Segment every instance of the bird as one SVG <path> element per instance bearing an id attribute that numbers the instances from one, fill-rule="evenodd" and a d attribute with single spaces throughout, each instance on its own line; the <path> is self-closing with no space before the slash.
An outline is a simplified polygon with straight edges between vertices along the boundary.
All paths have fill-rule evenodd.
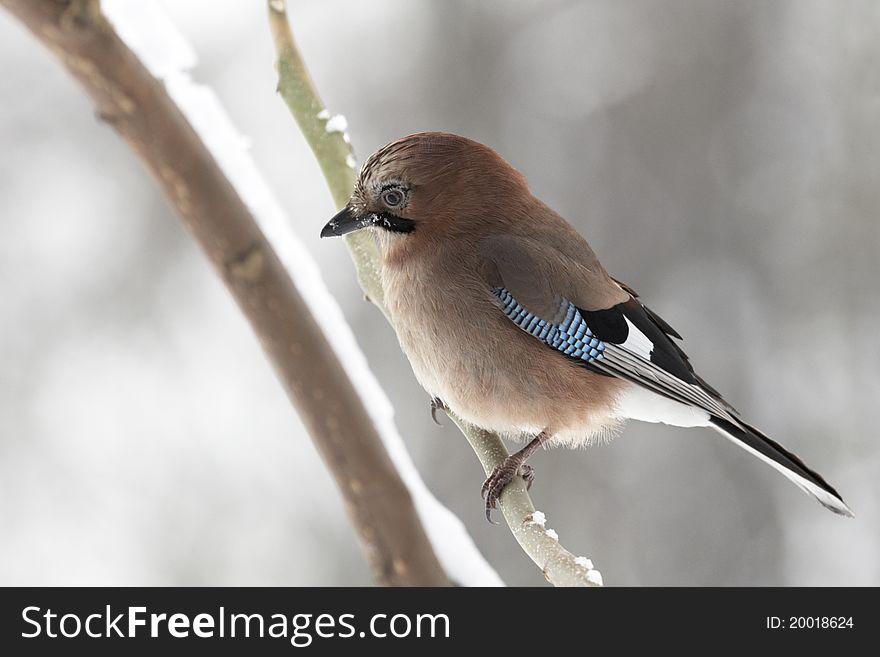
<path id="1" fill-rule="evenodd" d="M 419 383 L 430 396 L 432 416 L 440 407 L 478 427 L 529 442 L 494 467 L 480 489 L 489 521 L 504 488 L 518 475 L 531 487 L 535 472 L 527 460 L 543 446 L 577 447 L 617 433 L 628 419 L 686 427 L 709 427 L 768 464 L 837 515 L 854 516 L 837 491 L 802 460 L 743 419 L 740 413 L 697 373 L 680 345 L 681 335 L 646 305 L 632 288 L 608 274 L 584 237 L 565 219 L 531 193 L 526 178 L 493 149 L 470 139 L 449 133 L 425 132 L 406 136 L 381 147 L 364 162 L 348 203 L 322 228 L 321 237 L 341 236 L 361 229 L 373 232 L 381 258 L 380 274 L 386 307 L 402 349 Z"/>

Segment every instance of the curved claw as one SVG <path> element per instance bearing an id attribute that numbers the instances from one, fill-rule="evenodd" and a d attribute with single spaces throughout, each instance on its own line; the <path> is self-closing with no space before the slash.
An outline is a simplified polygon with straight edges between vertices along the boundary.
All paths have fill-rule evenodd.
<path id="1" fill-rule="evenodd" d="M 499 524 L 491 519 L 491 512 L 496 506 L 496 500 L 491 498 L 490 491 L 493 486 L 493 478 L 498 471 L 499 466 L 496 466 L 492 473 L 490 475 L 483 483 L 481 487 L 481 498 L 485 500 L 485 510 L 487 521 L 492 524 Z"/>
<path id="2" fill-rule="evenodd" d="M 447 411 L 447 407 L 441 399 L 437 397 L 432 397 L 430 401 L 431 415 L 432 419 L 437 426 L 442 426 L 442 424 L 437 418 L 437 411 L 441 409 L 444 413 Z"/>

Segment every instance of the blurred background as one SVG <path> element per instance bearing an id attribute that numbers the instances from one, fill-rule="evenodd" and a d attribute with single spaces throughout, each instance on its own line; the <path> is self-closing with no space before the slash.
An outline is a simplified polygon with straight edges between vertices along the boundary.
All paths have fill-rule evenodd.
<path id="1" fill-rule="evenodd" d="M 360 159 L 391 139 L 424 129 L 457 132 L 491 145 L 527 176 L 534 191 L 587 235 L 610 272 L 627 283 L 680 332 L 696 368 L 753 422 L 796 452 L 838 488 L 858 516 L 853 522 L 831 515 L 768 467 L 711 432 L 632 423 L 614 443 L 576 452 L 550 451 L 537 455 L 533 499 L 571 550 L 592 557 L 610 585 L 879 585 L 880 581 L 880 445 L 874 416 L 880 394 L 880 257 L 880 5 L 872 0 L 707 1 L 703 0 L 560 1 L 294 0 L 290 9 L 295 33 L 330 111 L 344 113 Z M 369 585 L 369 573 L 336 490 L 240 313 L 128 147 L 95 118 L 90 103 L 52 57 L 7 14 L 0 10 L 0 564 L 2 585 Z M 334 210 L 319 170 L 278 95 L 264 2 L 250 0 L 163 2 L 201 57 L 193 77 L 215 88 L 240 130 L 251 138 L 254 157 L 316 259 L 396 408 L 399 427 L 428 486 L 464 521 L 481 549 L 508 584 L 539 585 L 544 580 L 505 528 L 486 524 L 478 494 L 483 471 L 451 421 L 439 429 L 384 317 L 363 299 L 342 242 L 319 242 L 318 231 Z"/>

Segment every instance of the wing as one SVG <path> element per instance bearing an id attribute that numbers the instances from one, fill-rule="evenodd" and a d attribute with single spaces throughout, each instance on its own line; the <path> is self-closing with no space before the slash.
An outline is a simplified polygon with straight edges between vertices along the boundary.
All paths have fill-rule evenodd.
<path id="1" fill-rule="evenodd" d="M 481 246 L 484 259 L 488 262 L 489 282 L 503 312 L 518 326 L 557 351 L 595 371 L 625 379 L 675 401 L 700 408 L 710 414 L 734 422 L 733 408 L 695 374 L 687 356 L 669 336 L 679 336 L 667 323 L 641 303 L 628 288 L 611 279 L 594 258 L 584 263 L 576 261 L 554 249 L 525 238 L 505 236 L 487 239 Z"/>

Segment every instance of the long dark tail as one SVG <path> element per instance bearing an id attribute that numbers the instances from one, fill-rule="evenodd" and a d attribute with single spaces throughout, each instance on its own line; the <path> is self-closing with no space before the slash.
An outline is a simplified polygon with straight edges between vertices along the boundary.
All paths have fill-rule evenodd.
<path id="1" fill-rule="evenodd" d="M 848 517 L 854 517 L 853 513 L 834 488 L 817 473 L 809 468 L 799 457 L 790 452 L 755 428 L 743 422 L 738 424 L 713 416 L 710 423 L 716 430 L 736 444 L 764 461 L 780 472 L 803 490 L 814 497 L 826 508 L 835 513 Z"/>

